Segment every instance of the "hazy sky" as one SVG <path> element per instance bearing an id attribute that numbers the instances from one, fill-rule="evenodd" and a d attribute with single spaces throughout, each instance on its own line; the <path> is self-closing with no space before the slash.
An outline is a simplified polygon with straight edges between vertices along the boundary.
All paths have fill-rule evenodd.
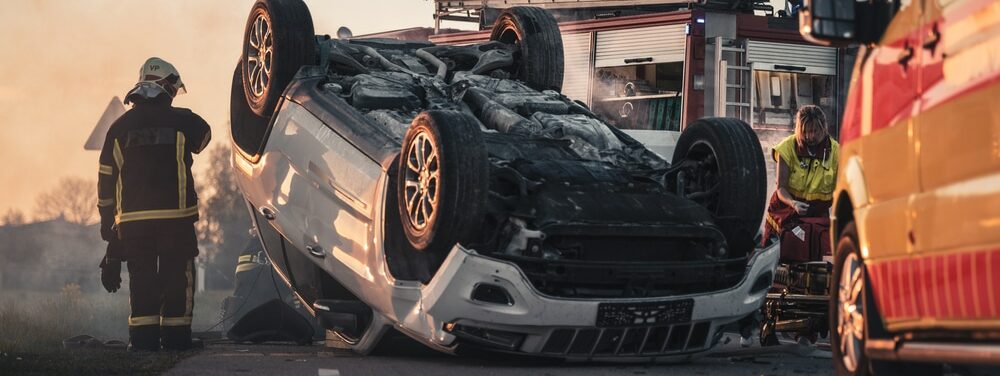
<path id="1" fill-rule="evenodd" d="M 215 142 L 229 142 L 227 129 L 230 83 L 233 68 L 239 56 L 243 29 L 253 0 L 180 0 L 158 1 L 94 0 L 4 1 L 0 22 L 0 164 L 0 214 L 15 207 L 30 215 L 38 192 L 52 189 L 61 177 L 76 176 L 97 180 L 98 151 L 83 151 L 83 144 L 112 96 L 121 96 L 135 84 L 139 67 L 148 57 L 157 56 L 175 64 L 189 91 L 175 100 L 175 106 L 192 108 L 212 125 Z M 366 1 L 306 0 L 312 14 L 317 34 L 335 34 L 340 25 L 351 28 L 355 35 L 415 26 L 432 26 L 433 2 L 426 0 L 370 0 Z M 471 24 L 458 24 L 464 28 L 475 27 Z"/>

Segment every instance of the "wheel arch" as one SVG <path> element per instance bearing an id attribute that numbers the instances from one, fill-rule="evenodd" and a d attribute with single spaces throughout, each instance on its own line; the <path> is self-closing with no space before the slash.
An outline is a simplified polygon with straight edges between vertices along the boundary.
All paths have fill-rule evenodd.
<path id="1" fill-rule="evenodd" d="M 854 208 L 852 199 L 847 191 L 841 191 L 835 199 L 835 203 L 832 221 L 832 225 L 833 229 L 832 234 L 832 239 L 834 246 L 840 237 L 848 223 L 854 222 Z"/>
<path id="2" fill-rule="evenodd" d="M 870 202 L 861 158 L 857 155 L 853 155 L 843 160 L 844 162 L 840 167 L 837 187 L 834 193 L 833 211 L 831 217 L 831 242 L 834 247 L 841 236 L 848 223 L 856 222 L 859 245 L 863 259 L 867 259 L 867 254 L 864 223 L 864 214 Z"/>

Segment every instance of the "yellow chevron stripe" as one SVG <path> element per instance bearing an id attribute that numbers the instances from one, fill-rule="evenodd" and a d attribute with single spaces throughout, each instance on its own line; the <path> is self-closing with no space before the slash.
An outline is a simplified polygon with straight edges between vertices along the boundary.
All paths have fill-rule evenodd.
<path id="1" fill-rule="evenodd" d="M 239 273 L 247 271 L 252 270 L 258 267 L 259 265 L 255 263 L 245 263 L 247 264 L 242 264 L 237 266 L 236 271 L 236 273 Z"/>

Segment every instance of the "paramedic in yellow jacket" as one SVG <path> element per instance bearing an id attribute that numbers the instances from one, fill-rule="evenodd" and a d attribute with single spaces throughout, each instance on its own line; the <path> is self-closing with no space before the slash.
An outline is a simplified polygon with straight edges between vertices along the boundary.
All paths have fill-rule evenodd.
<path id="1" fill-rule="evenodd" d="M 765 240 L 772 236 L 780 236 L 781 232 L 795 227 L 802 217 L 829 217 L 836 180 L 839 156 L 839 144 L 829 136 L 826 117 L 821 108 L 813 105 L 806 105 L 799 109 L 795 118 L 795 133 L 777 144 L 773 149 L 772 155 L 776 162 L 777 178 L 777 188 L 769 204 L 766 219 Z"/>

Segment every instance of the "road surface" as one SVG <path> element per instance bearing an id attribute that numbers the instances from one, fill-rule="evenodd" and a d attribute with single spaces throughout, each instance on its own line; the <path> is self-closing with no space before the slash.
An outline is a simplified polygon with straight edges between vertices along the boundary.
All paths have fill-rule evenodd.
<path id="1" fill-rule="evenodd" d="M 437 353 L 409 340 L 397 339 L 370 356 L 359 356 L 346 350 L 316 346 L 234 344 L 222 341 L 210 341 L 204 351 L 181 362 L 165 375 L 171 376 L 192 375 L 305 375 L 328 376 L 397 375 L 443 375 L 470 376 L 516 375 L 577 376 L 600 375 L 768 375 L 799 375 L 820 376 L 833 374 L 829 352 L 812 347 L 790 344 L 764 349 L 757 347 L 741 350 L 736 336 L 729 336 L 712 355 L 687 363 L 666 365 L 581 364 L 541 359 L 513 357 L 507 355 L 487 354 L 463 357 Z"/>

